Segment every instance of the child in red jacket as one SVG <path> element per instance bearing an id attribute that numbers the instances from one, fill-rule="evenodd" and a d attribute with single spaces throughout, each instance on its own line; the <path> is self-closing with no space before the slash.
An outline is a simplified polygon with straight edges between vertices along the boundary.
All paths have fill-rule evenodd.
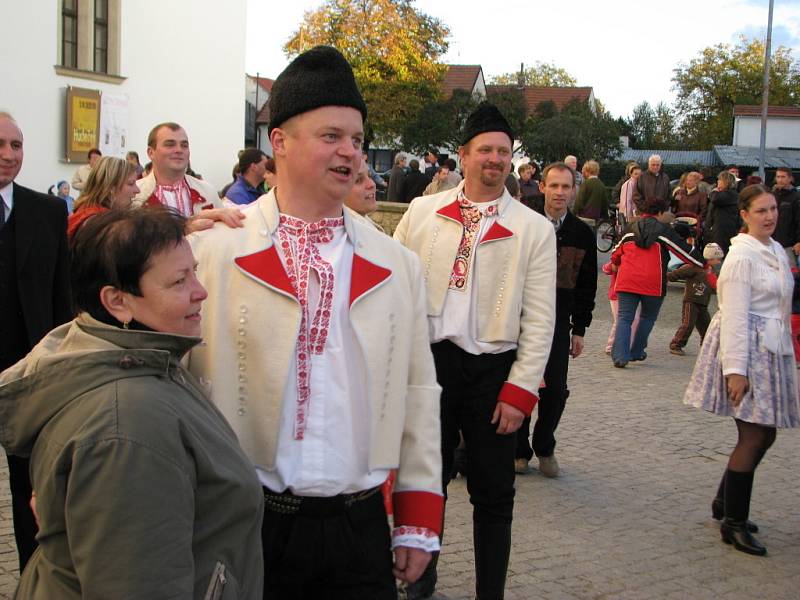
<path id="1" fill-rule="evenodd" d="M 686 264 L 667 274 L 668 280 L 673 281 L 685 279 L 685 291 L 683 300 L 682 321 L 671 342 L 669 348 L 671 353 L 680 356 L 686 355 L 684 349 L 692 332 L 696 327 L 702 342 L 711 319 L 708 309 L 711 294 L 716 288 L 717 277 L 713 270 L 715 266 L 720 264 L 724 254 L 722 249 L 717 243 L 710 243 L 704 248 L 703 255 L 705 262 L 704 267 Z"/>

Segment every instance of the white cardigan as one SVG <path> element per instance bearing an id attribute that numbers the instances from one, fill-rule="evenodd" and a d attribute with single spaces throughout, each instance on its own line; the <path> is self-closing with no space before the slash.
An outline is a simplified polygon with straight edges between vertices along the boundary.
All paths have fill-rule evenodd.
<path id="1" fill-rule="evenodd" d="M 747 234 L 739 234 L 731 240 L 731 248 L 722 268 L 718 284 L 719 309 L 721 314 L 720 355 L 724 375 L 733 374 L 747 375 L 749 351 L 749 314 L 756 315 L 766 319 L 764 335 L 764 347 L 774 354 L 793 355 L 790 324 L 793 279 L 784 249 L 773 239 L 769 247 Z"/>

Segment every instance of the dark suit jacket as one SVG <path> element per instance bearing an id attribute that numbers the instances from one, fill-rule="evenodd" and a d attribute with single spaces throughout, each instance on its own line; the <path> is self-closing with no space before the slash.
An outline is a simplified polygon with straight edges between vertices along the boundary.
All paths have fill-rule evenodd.
<path id="1" fill-rule="evenodd" d="M 42 194 L 14 183 L 13 212 L 15 216 L 16 262 L 17 279 L 24 320 L 30 346 L 34 346 L 47 333 L 56 326 L 69 321 L 72 317 L 69 277 L 69 260 L 66 233 L 67 212 L 65 203 L 58 198 Z"/>
<path id="2" fill-rule="evenodd" d="M 402 184 L 401 199 L 402 202 L 410 203 L 415 198 L 423 195 L 423 193 L 430 181 L 423 173 L 417 170 L 413 170 L 407 174 Z"/>

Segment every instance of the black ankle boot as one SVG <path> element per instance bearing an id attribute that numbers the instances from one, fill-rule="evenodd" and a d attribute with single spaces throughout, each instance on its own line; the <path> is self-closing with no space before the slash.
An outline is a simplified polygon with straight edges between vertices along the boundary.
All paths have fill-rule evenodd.
<path id="1" fill-rule="evenodd" d="M 474 544 L 477 600 L 503 600 L 511 543 L 511 524 L 495 523 L 474 523 Z"/>
<path id="2" fill-rule="evenodd" d="M 754 472 L 738 472 L 728 469 L 726 477 L 724 496 L 724 507 L 725 517 L 720 529 L 723 542 L 734 545 L 736 549 L 749 554 L 763 556 L 767 553 L 766 548 L 755 539 L 747 527 L 747 522 L 753 483 Z"/>
<path id="3" fill-rule="evenodd" d="M 746 525 L 746 522 L 738 522 L 730 520 L 726 518 L 722 523 L 720 529 L 722 541 L 727 544 L 732 544 L 738 550 L 752 555 L 763 556 L 767 555 L 767 549 L 751 534 Z"/>

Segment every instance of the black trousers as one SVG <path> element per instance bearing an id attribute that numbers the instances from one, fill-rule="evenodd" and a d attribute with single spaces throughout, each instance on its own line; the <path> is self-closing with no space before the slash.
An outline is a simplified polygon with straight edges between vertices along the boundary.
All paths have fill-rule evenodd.
<path id="1" fill-rule="evenodd" d="M 445 492 L 453 469 L 454 453 L 463 433 L 468 467 L 467 488 L 473 508 L 473 521 L 477 523 L 497 523 L 510 524 L 512 520 L 514 496 L 514 435 L 497 435 L 497 425 L 490 422 L 496 406 L 498 397 L 516 356 L 516 351 L 494 354 L 471 355 L 447 340 L 432 345 L 438 382 L 442 388 L 441 403 L 442 458 L 443 468 L 443 488 Z"/>
<path id="2" fill-rule="evenodd" d="M 34 516 L 29 504 L 31 497 L 32 490 L 29 473 L 29 459 L 7 455 L 9 471 L 9 483 L 12 496 L 12 510 L 15 540 L 17 547 L 21 574 L 38 545 L 35 538 L 38 531 Z"/>
<path id="3" fill-rule="evenodd" d="M 554 434 L 562 416 L 569 393 L 567 383 L 571 337 L 571 326 L 568 319 L 556 320 L 551 350 L 544 374 L 545 387 L 539 390 L 538 415 L 533 431 L 532 442 L 529 442 L 531 418 L 525 418 L 516 436 L 516 458 L 532 459 L 534 453 L 541 457 L 553 456 L 556 444 Z"/>
<path id="4" fill-rule="evenodd" d="M 382 494 L 377 493 L 341 511 L 320 512 L 316 514 L 282 514 L 265 508 L 262 535 L 265 571 L 264 598 L 272 600 L 359 600 L 397 600 L 397 590 L 392 570 L 393 562 L 390 532 Z"/>

